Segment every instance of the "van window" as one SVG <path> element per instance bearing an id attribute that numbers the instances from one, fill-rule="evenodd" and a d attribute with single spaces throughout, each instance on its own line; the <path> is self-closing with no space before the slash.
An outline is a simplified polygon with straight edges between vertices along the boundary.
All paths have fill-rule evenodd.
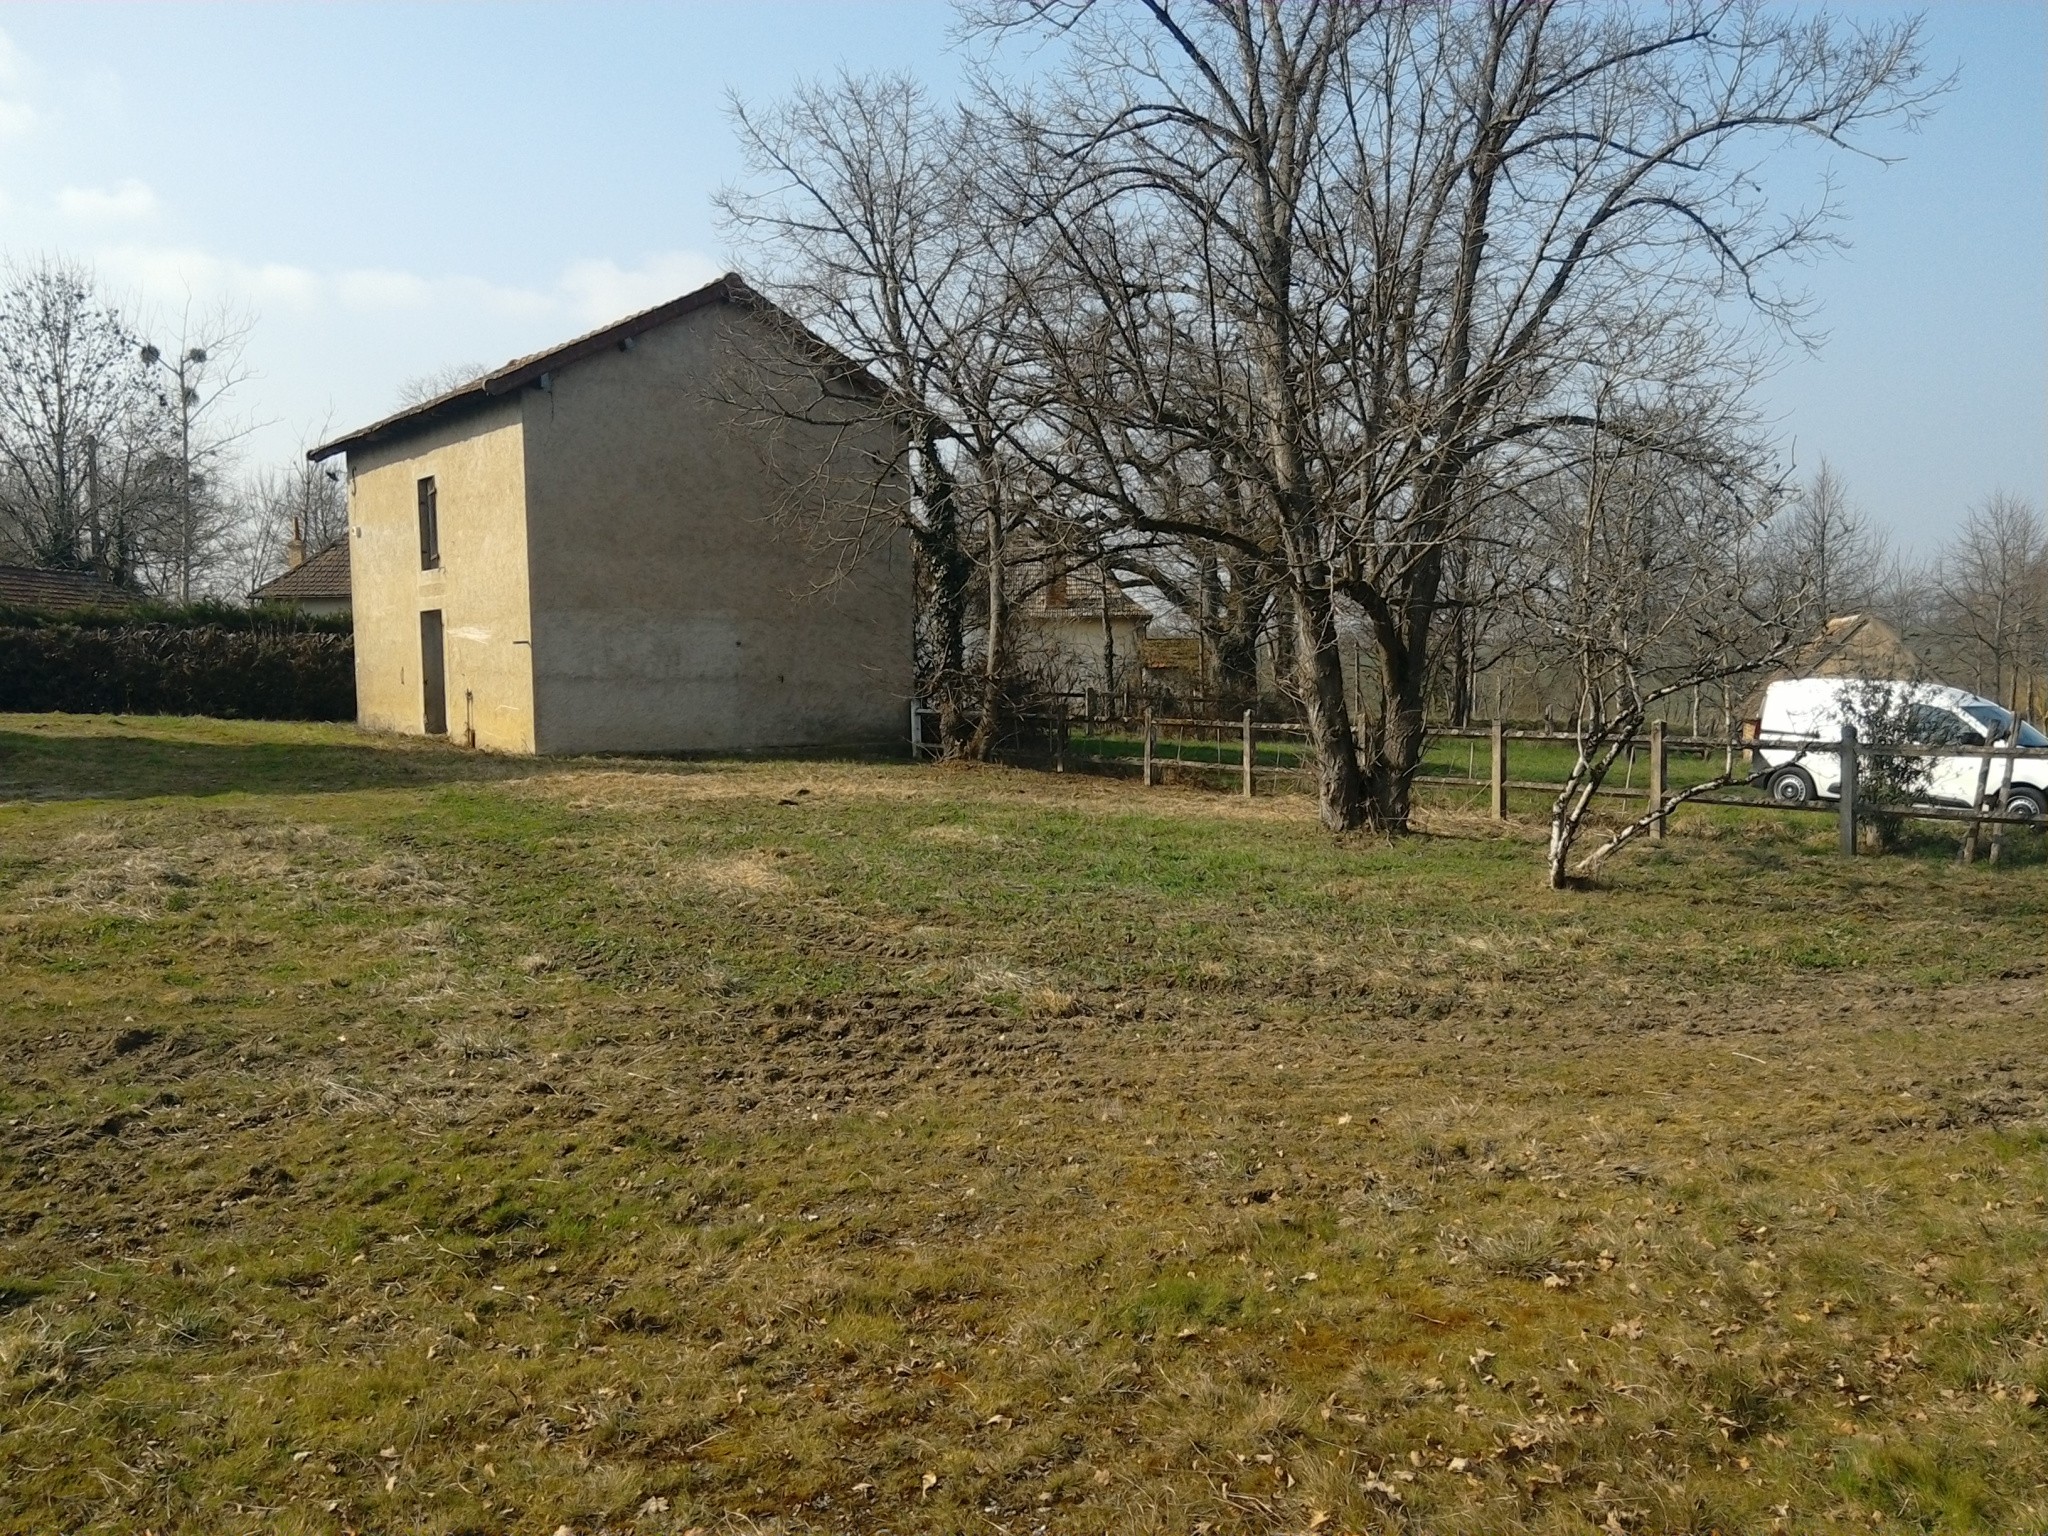
<path id="1" fill-rule="evenodd" d="M 1911 742 L 1938 745 L 1982 744 L 1981 734 L 1969 728 L 1962 719 L 1947 709 L 1932 705 L 1912 705 L 1907 714 L 1907 733 Z"/>
<path id="2" fill-rule="evenodd" d="M 1963 709 L 1989 731 L 1993 739 L 2003 741 L 2012 728 L 2013 715 L 2008 711 L 1985 700 L 1963 704 Z M 2048 737 L 2037 726 L 2021 721 L 2019 744 L 2028 747 L 2048 747 Z"/>

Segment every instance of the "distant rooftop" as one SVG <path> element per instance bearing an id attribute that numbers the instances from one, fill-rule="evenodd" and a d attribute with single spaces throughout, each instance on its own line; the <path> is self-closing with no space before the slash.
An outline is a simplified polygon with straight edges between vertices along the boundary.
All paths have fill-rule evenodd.
<path id="1" fill-rule="evenodd" d="M 31 608 L 49 612 L 65 612 L 83 608 L 131 605 L 137 600 L 134 593 L 114 585 L 96 573 L 0 565 L 0 606 Z"/>
<path id="2" fill-rule="evenodd" d="M 291 603 L 313 600 L 349 600 L 351 596 L 351 555 L 345 536 L 330 543 L 298 565 L 254 589 L 250 597 L 257 602 Z"/>
<path id="3" fill-rule="evenodd" d="M 1113 620 L 1151 621 L 1154 615 L 1113 582 L 1106 584 L 1099 564 L 1085 564 L 1063 572 L 1040 573 L 1040 585 L 1018 605 L 1021 614 L 1053 617 L 1102 618 L 1106 606 L 1107 616 Z"/>

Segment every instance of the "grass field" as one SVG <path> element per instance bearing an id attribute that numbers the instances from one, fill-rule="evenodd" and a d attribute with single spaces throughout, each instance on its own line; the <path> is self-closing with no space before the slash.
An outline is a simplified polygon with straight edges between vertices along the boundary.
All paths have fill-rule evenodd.
<path id="1" fill-rule="evenodd" d="M 157 1532 L 1486 1532 L 2043 1531 L 2048 1520 L 2048 868 L 1961 868 L 1943 855 L 1837 860 L 1826 820 L 1688 812 L 1665 848 L 1624 855 L 1593 892 L 1542 891 L 1537 835 L 1438 810 L 1401 842 L 1320 835 L 1305 805 L 1022 772 L 817 763 L 512 762 L 317 727 L 0 717 L 0 1530 Z"/>

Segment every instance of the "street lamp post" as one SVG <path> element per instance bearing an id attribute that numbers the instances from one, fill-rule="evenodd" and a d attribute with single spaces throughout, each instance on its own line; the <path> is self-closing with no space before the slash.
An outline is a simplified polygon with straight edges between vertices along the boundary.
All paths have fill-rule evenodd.
<path id="1" fill-rule="evenodd" d="M 174 379 L 177 387 L 180 438 L 179 535 L 179 597 L 181 602 L 190 603 L 193 551 L 196 534 L 192 505 L 191 424 L 193 410 L 199 399 L 196 381 L 208 358 L 205 348 L 193 347 L 171 362 L 155 345 L 145 344 L 139 354 L 146 365 L 160 367 Z"/>

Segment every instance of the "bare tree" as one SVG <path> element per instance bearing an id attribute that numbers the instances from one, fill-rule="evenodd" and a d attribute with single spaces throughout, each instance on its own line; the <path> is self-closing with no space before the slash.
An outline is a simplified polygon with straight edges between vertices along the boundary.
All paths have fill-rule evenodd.
<path id="1" fill-rule="evenodd" d="M 991 87 L 986 108 L 1035 146 L 1034 180 L 1013 195 L 1066 279 L 1031 283 L 1052 418 L 1028 450 L 1121 530 L 1231 544 L 1283 576 L 1326 826 L 1405 826 L 1449 556 L 1468 533 L 1469 486 L 1586 422 L 1594 374 L 1656 380 L 1687 369 L 1744 380 L 1757 346 L 1801 317 L 1798 299 L 1770 285 L 1780 261 L 1828 242 L 1828 205 L 1774 218 L 1753 172 L 1766 146 L 1792 137 L 1849 147 L 1864 128 L 1915 114 L 1928 98 L 1913 22 L 1862 27 L 1701 0 L 1654 12 L 1527 5 L 1147 4 L 1117 8 L 1048 1 L 978 13 L 998 30 L 1028 22 L 1064 30 L 1063 72 L 1035 103 Z M 1258 508 L 1252 532 L 1165 506 L 1132 485 L 1133 467 L 1218 463 Z M 1340 596 L 1357 605 L 1373 635 L 1387 710 L 1363 757 L 1344 697 L 1335 620 Z M 1765 323 L 1755 335 L 1723 320 L 1744 304 Z"/>
<path id="2" fill-rule="evenodd" d="M 400 386 L 396 404 L 403 409 L 422 404 L 474 382 L 491 371 L 490 365 L 470 362 L 444 365 L 411 377 Z"/>
<path id="3" fill-rule="evenodd" d="M 1260 693 L 1259 650 L 1274 629 L 1280 582 L 1276 572 L 1250 557 L 1235 544 L 1187 536 L 1119 546 L 1108 559 L 1125 583 L 1154 593 L 1191 624 L 1204 647 L 1215 708 L 1231 715 L 1257 701 Z"/>
<path id="4" fill-rule="evenodd" d="M 250 428 L 226 415 L 229 397 L 251 378 L 242 358 L 252 322 L 225 303 L 196 312 L 188 298 L 175 324 L 176 344 L 167 351 L 153 343 L 142 344 L 138 357 L 153 373 L 159 402 L 172 428 L 173 507 L 161 548 L 165 588 L 181 602 L 189 602 L 207 581 L 213 559 L 232 534 L 236 513 L 232 482 L 234 447 Z"/>
<path id="5" fill-rule="evenodd" d="M 1767 564 L 1788 590 L 1804 591 L 1808 598 L 1800 620 L 1812 634 L 1837 615 L 1866 610 L 1878 603 L 1895 565 L 1883 534 L 1872 528 L 1853 503 L 1841 476 L 1824 457 L 1814 475 L 1798 490 L 1774 528 L 1766 555 Z"/>
<path id="6" fill-rule="evenodd" d="M 2031 707 L 2033 693 L 2048 672 L 2048 528 L 2039 509 L 2011 493 L 1999 491 L 1971 511 L 1962 529 L 1942 552 L 1934 568 L 1932 624 L 1950 656 L 1980 690 L 1999 701 Z"/>
<path id="7" fill-rule="evenodd" d="M 720 193 L 727 225 L 759 259 L 761 286 L 781 307 L 828 340 L 861 370 L 862 378 L 822 399 L 807 398 L 773 352 L 759 362 L 763 377 L 738 386 L 768 416 L 791 413 L 839 426 L 877 412 L 893 416 L 903 425 L 901 458 L 869 467 L 873 484 L 907 482 L 910 496 L 878 498 L 882 516 L 867 532 L 906 528 L 916 553 L 925 619 L 922 684 L 941 701 L 942 733 L 950 751 L 986 752 L 999 732 L 1014 573 L 1038 554 L 1037 542 L 1014 539 L 1036 504 L 1025 492 L 1026 466 L 1004 446 L 1011 429 L 1002 381 L 1014 350 L 1015 288 L 1009 265 L 995 258 L 1003 225 L 979 191 L 988 156 L 1001 151 L 967 115 L 938 105 L 908 77 L 846 77 L 808 86 L 767 109 L 734 102 L 730 109 L 753 182 Z M 970 676 L 967 645 L 977 632 L 983 648 L 978 676 Z M 882 396 L 860 386 L 879 380 Z"/>
<path id="8" fill-rule="evenodd" d="M 348 534 L 348 502 L 346 486 L 339 473 L 327 465 L 310 463 L 301 453 L 283 465 L 261 470 L 243 486 L 241 520 L 231 549 L 235 591 L 244 594 Z"/>
<path id="9" fill-rule="evenodd" d="M 135 581 L 164 505 L 166 427 L 138 354 L 138 343 L 120 311 L 100 293 L 90 269 L 52 258 L 6 268 L 0 300 L 0 528 L 21 556 L 42 567 L 96 570 L 124 586 Z"/>
<path id="10" fill-rule="evenodd" d="M 1730 434 L 1725 423 L 1701 421 L 1699 406 L 1675 411 L 1668 402 L 1633 409 L 1603 400 L 1584 436 L 1583 452 L 1532 500 L 1532 521 L 1539 535 L 1533 561 L 1543 575 L 1517 598 L 1529 630 L 1576 685 L 1575 762 L 1553 803 L 1547 857 L 1548 884 L 1562 890 L 1655 825 L 1668 806 L 1721 787 L 1738 777 L 1733 771 L 1690 788 L 1624 826 L 1575 868 L 1571 855 L 1612 767 L 1636 744 L 1651 713 L 1661 702 L 1705 684 L 1753 674 L 1777 662 L 1800 637 L 1807 596 L 1764 579 L 1765 534 L 1784 504 L 1763 457 Z"/>

